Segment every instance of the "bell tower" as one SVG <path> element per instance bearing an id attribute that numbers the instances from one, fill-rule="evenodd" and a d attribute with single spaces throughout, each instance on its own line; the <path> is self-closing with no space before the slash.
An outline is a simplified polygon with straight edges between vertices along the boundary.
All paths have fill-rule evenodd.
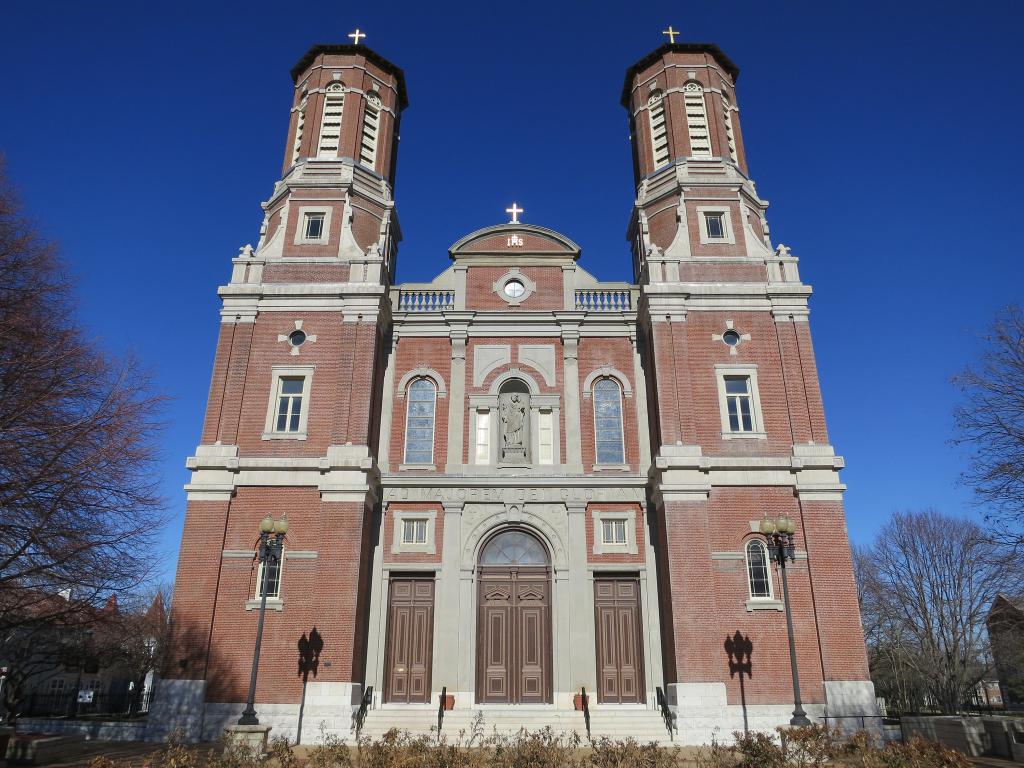
<path id="1" fill-rule="evenodd" d="M 382 382 L 390 350 L 391 310 L 389 295 L 401 233 L 393 198 L 400 117 L 408 102 L 402 70 L 364 45 L 314 45 L 291 70 L 294 91 L 281 176 L 263 205 L 264 217 L 256 247 L 245 245 L 233 260 L 230 281 L 221 287 L 220 332 L 202 435 L 194 455 L 186 461 L 191 477 L 172 617 L 173 639 L 162 712 L 153 720 L 163 728 L 182 727 L 189 738 L 214 737 L 239 714 L 247 696 L 250 654 L 256 638 L 261 584 L 269 584 L 263 660 L 254 699 L 259 712 L 300 700 L 305 691 L 293 672 L 296 641 L 321 647 L 314 706 L 323 709 L 310 719 L 347 729 L 352 708 L 361 701 L 365 666 L 370 550 L 381 481 L 377 463 Z M 254 558 L 253 542 L 265 515 L 278 516 L 288 516 L 287 536 L 278 571 L 268 576 Z"/>
<path id="2" fill-rule="evenodd" d="M 621 98 L 630 122 L 636 195 L 627 236 L 632 248 L 635 281 L 639 284 L 638 329 L 650 393 L 653 517 L 657 527 L 666 678 L 670 700 L 683 720 L 703 717 L 710 707 L 729 709 L 752 702 L 774 706 L 781 718 L 794 704 L 778 573 L 756 586 L 743 575 L 761 552 L 756 532 L 760 518 L 785 513 L 797 521 L 797 561 L 789 568 L 796 647 L 804 705 L 833 714 L 875 712 L 843 512 L 842 458 L 835 454 L 828 436 L 808 323 L 810 287 L 801 282 L 796 259 L 785 245 L 772 246 L 766 216 L 767 207 L 749 174 L 740 121 L 736 65 L 714 44 L 669 42 L 628 68 Z M 722 644 L 737 632 L 752 643 L 760 673 L 740 689 Z M 711 732 L 692 736 L 706 742 Z"/>

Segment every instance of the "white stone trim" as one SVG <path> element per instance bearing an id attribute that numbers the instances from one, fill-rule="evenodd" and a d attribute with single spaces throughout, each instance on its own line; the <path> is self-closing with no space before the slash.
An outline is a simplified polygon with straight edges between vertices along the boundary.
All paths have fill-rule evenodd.
<path id="1" fill-rule="evenodd" d="M 722 435 L 722 439 L 767 439 L 765 431 L 757 379 L 757 364 L 716 364 L 715 369 L 719 399 Z M 748 432 L 732 432 L 729 423 L 725 382 L 726 376 L 748 376 L 750 387 L 752 424 L 753 430 Z"/>
<path id="2" fill-rule="evenodd" d="M 404 399 L 409 386 L 414 379 L 423 378 L 429 378 L 435 383 L 435 393 L 437 398 L 447 398 L 447 393 L 444 380 L 440 373 L 433 369 L 425 366 L 419 366 L 408 371 L 401 379 L 396 389 L 395 396 L 399 399 Z M 436 432 L 436 408 L 435 410 L 435 434 Z"/>
<path id="3" fill-rule="evenodd" d="M 493 395 L 499 395 L 501 386 L 510 379 L 520 379 L 527 385 L 531 396 L 531 405 L 533 405 L 532 398 L 540 395 L 540 388 L 535 379 L 525 372 L 518 368 L 512 368 L 496 377 L 488 391 Z"/>
<path id="4" fill-rule="evenodd" d="M 700 205 L 695 208 L 698 214 L 700 243 L 705 245 L 712 244 L 735 244 L 735 233 L 732 222 L 731 213 L 731 207 L 726 205 L 712 206 Z M 712 238 L 708 237 L 706 218 L 708 214 L 722 214 L 724 233 L 724 238 Z"/>
<path id="5" fill-rule="evenodd" d="M 392 513 L 393 520 L 392 529 L 392 545 L 390 550 L 392 554 L 405 553 L 419 553 L 436 554 L 436 544 L 435 527 L 437 510 L 397 510 Z M 402 541 L 402 533 L 403 523 L 407 520 L 426 520 L 426 543 L 406 543 Z"/>
<path id="6" fill-rule="evenodd" d="M 523 344 L 518 347 L 518 361 L 530 366 L 542 374 L 546 384 L 551 387 L 555 386 L 556 379 L 555 350 L 553 344 L 541 345 L 535 345 Z"/>
<path id="7" fill-rule="evenodd" d="M 492 345 L 484 344 L 474 346 L 473 361 L 473 387 L 480 387 L 490 373 L 499 367 L 511 362 L 511 345 Z"/>
<path id="8" fill-rule="evenodd" d="M 520 271 L 519 267 L 512 267 L 492 284 L 492 292 L 511 306 L 518 306 L 532 296 L 537 291 L 537 284 Z M 504 290 L 504 286 L 512 280 L 516 280 L 522 283 L 524 287 L 524 293 L 518 297 L 511 297 L 505 294 Z"/>
<path id="9" fill-rule="evenodd" d="M 312 244 L 319 245 L 327 245 L 330 237 L 333 206 L 325 205 L 304 205 L 298 207 L 298 216 L 292 244 L 299 245 Z M 305 238 L 305 219 L 308 214 L 324 214 L 323 226 L 320 238 L 310 239 Z M 281 227 L 285 226 L 286 222 L 282 222 Z"/>
<path id="10" fill-rule="evenodd" d="M 307 428 L 310 405 L 311 384 L 315 368 L 314 364 L 304 366 L 273 366 L 271 370 L 271 384 L 264 431 L 261 436 L 262 440 L 277 439 L 284 439 L 305 440 L 307 436 Z M 290 377 L 303 377 L 302 403 L 299 421 L 299 427 L 297 432 L 280 432 L 275 430 L 276 411 L 281 379 Z"/>
<path id="11" fill-rule="evenodd" d="M 584 399 L 590 399 L 592 394 L 593 386 L 597 379 L 602 378 L 613 378 L 617 380 L 620 386 L 620 390 L 625 398 L 633 398 L 633 391 L 629 380 L 625 374 L 618 370 L 609 366 L 603 366 L 590 373 L 584 381 L 582 395 Z"/>
<path id="12" fill-rule="evenodd" d="M 636 509 L 623 509 L 621 510 L 591 510 L 591 515 L 593 531 L 593 546 L 592 551 L 594 555 L 622 553 L 634 555 L 638 552 L 636 536 Z M 607 520 L 626 520 L 626 540 L 625 544 L 604 543 L 603 538 L 602 523 Z"/>

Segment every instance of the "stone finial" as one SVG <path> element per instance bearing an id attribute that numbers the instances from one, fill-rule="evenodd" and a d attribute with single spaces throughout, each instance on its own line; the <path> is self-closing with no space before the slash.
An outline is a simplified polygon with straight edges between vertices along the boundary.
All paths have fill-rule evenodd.
<path id="1" fill-rule="evenodd" d="M 239 258 L 252 258 L 255 254 L 254 250 L 251 244 L 246 244 L 239 249 Z"/>
<path id="2" fill-rule="evenodd" d="M 652 243 L 648 250 L 647 255 L 648 259 L 652 259 L 656 260 L 662 258 L 663 253 L 658 245 Z"/>
<path id="3" fill-rule="evenodd" d="M 792 257 L 791 249 L 787 246 L 781 243 L 776 247 L 776 256 L 785 258 Z"/>

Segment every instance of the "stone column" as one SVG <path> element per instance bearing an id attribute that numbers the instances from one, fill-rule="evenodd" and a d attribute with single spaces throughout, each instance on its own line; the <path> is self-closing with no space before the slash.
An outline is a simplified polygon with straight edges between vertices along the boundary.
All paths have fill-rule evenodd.
<path id="1" fill-rule="evenodd" d="M 445 472 L 449 474 L 461 472 L 463 464 L 464 429 L 466 410 L 465 396 L 466 374 L 466 348 L 468 320 L 461 312 L 453 318 L 453 313 L 445 313 L 450 325 L 451 353 L 450 388 L 448 399 L 447 454 Z"/>
<path id="2" fill-rule="evenodd" d="M 646 398 L 647 394 L 646 380 L 638 345 L 638 341 L 635 329 L 630 333 L 633 350 L 634 398 L 637 418 L 638 440 L 640 459 L 639 474 L 647 475 L 651 465 L 651 456 L 650 435 L 648 411 Z M 648 562 L 653 563 L 653 559 Z"/>
<path id="3" fill-rule="evenodd" d="M 580 408 L 580 388 L 577 358 L 579 337 L 579 318 L 574 318 L 562 323 L 563 361 L 564 375 L 566 454 L 564 460 L 567 472 L 583 472 L 581 441 Z"/>
<path id="4" fill-rule="evenodd" d="M 394 400 L 394 385 L 396 352 L 399 338 L 397 330 L 393 330 L 390 351 L 385 362 L 385 373 L 381 403 L 380 437 L 377 460 L 378 466 L 383 473 L 389 471 L 390 465 L 389 455 L 390 451 L 390 439 Z"/>
<path id="5" fill-rule="evenodd" d="M 459 688 L 459 659 L 468 653 L 467 649 L 461 646 L 460 625 L 471 622 L 461 615 L 459 589 L 462 509 L 463 502 L 444 502 L 442 557 L 441 569 L 435 584 L 435 600 L 432 687 L 437 695 L 445 685 L 449 693 L 456 695 L 457 707 L 469 703 Z"/>
<path id="6" fill-rule="evenodd" d="M 390 524 L 392 519 L 388 512 L 388 506 L 386 502 L 382 504 L 380 525 L 377 530 L 377 540 L 371 543 L 372 563 L 370 573 L 370 604 L 368 614 L 365 684 L 374 688 L 374 705 L 382 702 L 384 681 L 383 672 L 386 633 L 386 626 L 389 574 L 385 572 L 383 566 L 384 554 L 382 545 L 384 538 L 384 526 Z"/>
<path id="7" fill-rule="evenodd" d="M 596 658 L 593 583 L 588 567 L 586 527 L 587 523 L 587 505 L 585 501 L 567 501 L 568 529 L 568 558 L 569 582 L 568 586 L 569 614 L 569 687 L 572 694 L 578 693 L 585 686 L 589 695 L 596 696 Z"/>

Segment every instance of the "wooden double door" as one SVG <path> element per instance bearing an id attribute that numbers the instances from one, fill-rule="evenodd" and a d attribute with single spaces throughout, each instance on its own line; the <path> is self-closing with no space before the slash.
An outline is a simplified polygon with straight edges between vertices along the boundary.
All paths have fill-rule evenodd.
<path id="1" fill-rule="evenodd" d="M 430 701 L 433 633 L 434 581 L 433 577 L 401 577 L 390 579 L 387 624 L 387 637 L 385 661 L 385 702 L 426 703 Z"/>
<path id="2" fill-rule="evenodd" d="M 545 566 L 515 566 L 481 566 L 478 573 L 477 685 L 476 698 L 479 703 L 552 703 L 551 605 L 551 588 L 550 569 Z"/>
<path id="3" fill-rule="evenodd" d="M 598 684 L 598 702 L 603 703 L 642 703 L 645 699 L 641 622 L 640 589 L 638 578 L 595 578 L 595 617 Z"/>

